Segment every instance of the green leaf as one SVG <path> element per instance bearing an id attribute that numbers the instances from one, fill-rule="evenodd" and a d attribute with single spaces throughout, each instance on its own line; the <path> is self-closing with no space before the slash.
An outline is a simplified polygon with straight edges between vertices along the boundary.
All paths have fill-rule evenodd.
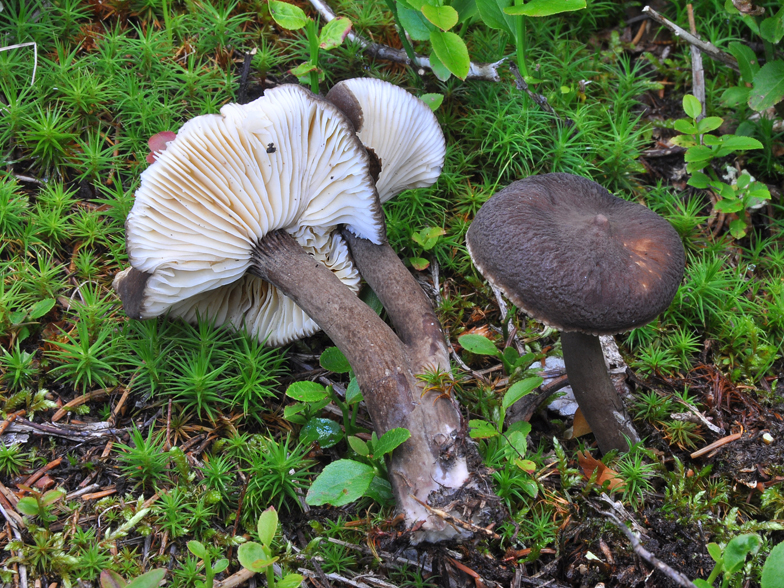
<path id="1" fill-rule="evenodd" d="M 104 569 L 100 575 L 100 583 L 102 588 L 126 588 L 127 582 L 115 571 L 108 569 Z"/>
<path id="2" fill-rule="evenodd" d="M 450 6 L 437 6 L 423 5 L 421 9 L 423 14 L 427 19 L 430 22 L 437 27 L 445 31 L 451 29 L 458 21 L 459 16 L 457 11 Z"/>
<path id="3" fill-rule="evenodd" d="M 289 573 L 281 579 L 275 583 L 277 588 L 297 588 L 301 585 L 304 580 L 304 576 L 294 573 Z"/>
<path id="4" fill-rule="evenodd" d="M 530 0 L 529 2 L 508 7 L 504 9 L 505 14 L 517 16 L 541 17 L 579 10 L 586 8 L 586 0 Z"/>
<path id="5" fill-rule="evenodd" d="M 691 176 L 687 183 L 689 185 L 696 188 L 701 189 L 705 189 L 708 187 L 710 179 L 707 175 L 701 172 L 694 172 Z"/>
<path id="6" fill-rule="evenodd" d="M 262 512 L 258 520 L 257 529 L 261 544 L 269 548 L 271 545 L 278 527 L 278 516 L 275 508 L 271 506 Z"/>
<path id="7" fill-rule="evenodd" d="M 427 93 L 419 97 L 432 111 L 436 111 L 442 103 L 444 98 L 443 94 L 433 93 Z"/>
<path id="8" fill-rule="evenodd" d="M 329 347 L 320 355 L 319 362 L 321 367 L 334 373 L 347 373 L 351 370 L 351 366 L 343 353 L 336 347 Z"/>
<path id="9" fill-rule="evenodd" d="M 296 67 L 290 70 L 290 73 L 295 76 L 302 81 L 306 81 L 310 73 L 314 71 L 319 71 L 317 66 L 309 62 L 304 62 Z"/>
<path id="10" fill-rule="evenodd" d="M 755 75 L 748 105 L 753 109 L 757 111 L 761 111 L 773 106 L 784 98 L 784 61 L 779 59 L 766 63 Z"/>
<path id="11" fill-rule="evenodd" d="M 378 458 L 391 452 L 396 448 L 410 438 L 411 434 L 406 428 L 394 428 L 384 433 L 377 441 L 373 448 L 373 457 Z"/>
<path id="12" fill-rule="evenodd" d="M 763 20 L 760 24 L 760 36 L 765 40 L 771 43 L 775 44 L 779 43 L 784 36 L 784 6 L 782 6 L 776 14 Z"/>
<path id="13" fill-rule="evenodd" d="M 495 426 L 488 422 L 487 421 L 475 419 L 469 421 L 469 434 L 472 439 L 480 439 L 496 437 L 499 433 Z"/>
<path id="14" fill-rule="evenodd" d="M 326 466 L 314 481 L 307 493 L 306 504 L 313 506 L 328 504 L 335 506 L 343 506 L 357 500 L 366 492 L 375 474 L 371 466 L 353 460 L 341 459 Z"/>
<path id="15" fill-rule="evenodd" d="M 166 574 L 166 569 L 154 569 L 130 581 L 124 588 L 155 588 L 159 586 Z"/>
<path id="16" fill-rule="evenodd" d="M 330 21 L 322 27 L 319 36 L 319 48 L 325 50 L 330 50 L 341 45 L 344 40 L 349 33 L 352 27 L 352 21 L 345 17 L 339 16 Z"/>
<path id="17" fill-rule="evenodd" d="M 306 420 L 304 416 L 299 414 L 306 410 L 307 405 L 300 403 L 295 403 L 295 404 L 286 406 L 284 409 L 284 419 L 297 424 L 305 424 Z"/>
<path id="18" fill-rule="evenodd" d="M 50 490 L 43 494 L 41 501 L 44 506 L 48 506 L 58 501 L 63 498 L 67 494 L 63 490 L 56 489 Z"/>
<path id="19" fill-rule="evenodd" d="M 345 400 L 348 405 L 353 405 L 359 402 L 363 399 L 361 391 L 356 377 L 352 377 L 346 389 Z"/>
<path id="20" fill-rule="evenodd" d="M 458 338 L 459 343 L 465 350 L 478 355 L 486 355 L 500 357 L 502 356 L 501 352 L 496 348 L 495 344 L 486 337 L 482 335 L 474 334 L 464 334 Z"/>
<path id="21" fill-rule="evenodd" d="M 274 21 L 280 26 L 289 30 L 297 30 L 305 27 L 309 19 L 303 10 L 297 6 L 285 2 L 274 0 L 269 1 L 270 13 Z"/>
<path id="22" fill-rule="evenodd" d="M 703 579 L 697 579 L 693 580 L 693 582 L 697 587 L 698 588 L 714 588 L 712 584 Z"/>
<path id="23" fill-rule="evenodd" d="M 784 541 L 775 546 L 771 551 L 762 569 L 760 588 L 784 588 L 784 573 L 781 571 L 784 570 Z"/>
<path id="24" fill-rule="evenodd" d="M 502 406 L 505 411 L 507 409 L 513 404 L 525 396 L 529 394 L 536 388 L 542 384 L 544 378 L 538 377 L 531 377 L 514 383 L 505 394 L 503 398 Z"/>
<path id="25" fill-rule="evenodd" d="M 673 124 L 673 128 L 677 131 L 681 133 L 692 135 L 697 134 L 697 130 L 696 126 L 691 123 L 688 119 L 677 119 Z"/>
<path id="26" fill-rule="evenodd" d="M 366 457 L 371 453 L 366 442 L 358 437 L 354 436 L 348 436 L 347 439 L 349 445 L 359 456 Z"/>
<path id="27" fill-rule="evenodd" d="M 734 86 L 726 89 L 722 94 L 720 98 L 721 104 L 726 107 L 735 107 L 741 104 L 745 104 L 748 101 L 751 89 L 747 87 Z"/>
<path id="28" fill-rule="evenodd" d="M 699 134 L 703 134 L 708 133 L 714 130 L 719 128 L 723 123 L 723 119 L 719 117 L 705 117 L 705 118 L 697 122 L 696 128 Z"/>
<path id="29" fill-rule="evenodd" d="M 748 228 L 745 221 L 742 219 L 736 219 L 730 222 L 729 227 L 730 234 L 736 239 L 742 239 L 746 234 Z"/>
<path id="30" fill-rule="evenodd" d="M 507 434 L 518 432 L 522 433 L 526 438 L 530 433 L 532 428 L 530 422 L 524 421 L 517 421 L 507 428 Z"/>
<path id="31" fill-rule="evenodd" d="M 328 398 L 329 394 L 323 385 L 309 381 L 299 381 L 291 384 L 286 392 L 287 396 L 296 400 L 304 402 L 316 402 Z"/>
<path id="32" fill-rule="evenodd" d="M 457 77 L 463 80 L 468 76 L 470 61 L 467 48 L 463 40 L 455 33 L 437 30 L 430 33 L 430 39 L 433 50 L 445 67 L 453 74 Z"/>
<path id="33" fill-rule="evenodd" d="M 20 513 L 30 516 L 39 516 L 39 510 L 38 501 L 34 497 L 30 496 L 25 496 L 18 501 L 16 508 Z"/>
<path id="34" fill-rule="evenodd" d="M 702 107 L 700 101 L 694 96 L 690 94 L 686 94 L 683 98 L 683 109 L 686 114 L 694 120 L 702 114 Z"/>
<path id="35" fill-rule="evenodd" d="M 370 485 L 364 495 L 372 499 L 382 506 L 385 506 L 394 504 L 394 497 L 390 483 L 385 479 L 375 475 Z"/>
<path id="36" fill-rule="evenodd" d="M 187 547 L 190 552 L 197 557 L 202 560 L 206 559 L 207 555 L 206 549 L 204 545 L 200 542 L 195 540 L 187 541 Z"/>
<path id="37" fill-rule="evenodd" d="M 429 58 L 430 63 L 432 71 L 440 81 L 445 82 L 451 77 L 451 73 L 441 61 L 438 57 L 434 51 L 431 51 Z M 430 38 L 428 34 L 428 40 Z"/>
<path id="38" fill-rule="evenodd" d="M 429 267 L 430 263 L 427 259 L 418 257 L 410 257 L 409 260 L 412 266 L 418 271 L 423 271 Z"/>
<path id="39" fill-rule="evenodd" d="M 687 135 L 678 135 L 670 139 L 670 142 L 675 145 L 683 147 L 688 148 L 692 147 L 698 144 L 691 136 Z"/>
<path id="40" fill-rule="evenodd" d="M 715 205 L 715 209 L 719 212 L 726 214 L 736 213 L 744 209 L 743 204 L 741 200 L 736 198 L 730 199 L 723 199 L 718 201 Z"/>
<path id="41" fill-rule="evenodd" d="M 430 36 L 430 32 L 436 29 L 425 17 L 422 12 L 408 7 L 404 7 L 399 1 L 397 5 L 399 19 L 402 26 L 409 34 L 413 40 L 420 41 L 429 41 Z"/>
<path id="42" fill-rule="evenodd" d="M 506 32 L 512 39 L 516 39 L 516 35 L 513 17 L 504 13 L 504 9 L 512 4 L 512 0 L 476 0 L 477 9 L 483 22 L 490 28 Z"/>
<path id="43" fill-rule="evenodd" d="M 240 545 L 237 553 L 240 564 L 246 569 L 256 572 L 262 572 L 276 561 L 277 557 L 271 557 L 267 549 L 259 543 L 250 541 Z"/>
<path id="44" fill-rule="evenodd" d="M 740 42 L 735 41 L 728 44 L 728 50 L 737 60 L 743 82 L 751 84 L 755 75 L 760 69 L 759 63 L 755 53 L 752 49 Z"/>
<path id="45" fill-rule="evenodd" d="M 522 433 L 521 431 L 514 431 L 510 433 L 507 431 L 506 438 L 511 449 L 512 448 L 517 458 L 523 458 L 527 452 L 527 435 Z"/>
<path id="46" fill-rule="evenodd" d="M 752 554 L 756 554 L 762 544 L 760 536 L 756 534 L 744 534 L 736 537 L 731 540 L 724 549 L 723 558 L 724 571 L 733 573 L 739 570 L 745 562 L 747 555 Z"/>
<path id="47" fill-rule="evenodd" d="M 216 562 L 212 567 L 213 573 L 217 574 L 222 572 L 227 568 L 229 564 L 229 559 L 223 558 Z"/>
<path id="48" fill-rule="evenodd" d="M 316 442 L 323 448 L 327 448 L 332 447 L 341 441 L 343 437 L 343 433 L 338 423 L 328 418 L 313 417 L 301 428 L 299 439 L 301 443 L 308 444 Z"/>
<path id="49" fill-rule="evenodd" d="M 478 12 L 476 0 L 452 0 L 451 5 L 459 14 L 459 23 L 465 22 L 475 16 Z"/>
<path id="50" fill-rule="evenodd" d="M 685 162 L 709 161 L 713 159 L 715 155 L 714 151 L 708 147 L 699 145 L 697 145 L 688 149 L 684 156 Z"/>
<path id="51" fill-rule="evenodd" d="M 54 306 L 56 302 L 55 299 L 50 298 L 48 299 L 40 300 L 33 305 L 28 312 L 28 315 L 31 320 L 36 320 L 42 317 L 48 313 Z"/>
<path id="52" fill-rule="evenodd" d="M 721 145 L 714 153 L 714 157 L 722 157 L 730 154 L 736 151 L 758 149 L 762 149 L 763 147 L 762 143 L 756 139 L 748 137 L 733 135 L 726 135 L 721 138 Z"/>
<path id="53" fill-rule="evenodd" d="M 721 563 L 722 559 L 722 552 L 721 548 L 718 544 L 714 543 L 709 543 L 707 546 L 707 550 L 711 558 L 717 563 Z"/>

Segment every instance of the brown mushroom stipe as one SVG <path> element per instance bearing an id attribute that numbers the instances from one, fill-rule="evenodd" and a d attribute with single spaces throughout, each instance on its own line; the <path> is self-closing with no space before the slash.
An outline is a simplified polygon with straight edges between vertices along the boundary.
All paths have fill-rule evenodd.
<path id="1" fill-rule="evenodd" d="M 666 220 L 643 206 L 617 198 L 595 182 L 571 174 L 556 173 L 530 177 L 513 183 L 496 194 L 481 207 L 467 233 L 468 250 L 476 267 L 493 284 L 500 288 L 516 306 L 534 318 L 562 331 L 561 339 L 567 373 L 578 403 L 594 432 L 602 452 L 612 449 L 627 450 L 625 435 L 633 442 L 639 439 L 624 406 L 607 373 L 597 335 L 620 333 L 647 324 L 669 306 L 682 279 L 685 262 L 684 251 L 678 234 Z"/>

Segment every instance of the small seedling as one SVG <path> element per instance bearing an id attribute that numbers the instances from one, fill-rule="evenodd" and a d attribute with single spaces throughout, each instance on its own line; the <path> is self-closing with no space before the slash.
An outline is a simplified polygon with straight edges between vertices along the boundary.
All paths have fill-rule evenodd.
<path id="1" fill-rule="evenodd" d="M 166 569 L 154 569 L 129 581 L 124 580 L 121 576 L 112 570 L 108 569 L 101 572 L 100 581 L 102 588 L 158 588 L 166 573 Z"/>
<path id="2" fill-rule="evenodd" d="M 713 584 L 720 574 L 723 574 L 721 588 L 729 586 L 731 576 L 742 569 L 745 564 L 748 555 L 754 556 L 759 550 L 762 544 L 762 538 L 756 534 L 744 534 L 734 538 L 722 549 L 717 543 L 710 543 L 707 547 L 709 555 L 716 563 L 710 575 L 707 580 L 698 579 L 694 581 L 698 588 L 712 588 Z"/>
<path id="3" fill-rule="evenodd" d="M 514 347 L 507 347 L 502 351 L 498 350 L 494 343 L 485 336 L 471 333 L 462 335 L 457 339 L 463 348 L 471 353 L 478 355 L 493 356 L 501 360 L 503 365 L 505 374 L 518 378 L 522 376 L 524 371 L 535 361 L 539 359 L 535 353 L 528 353 L 521 356 Z"/>
<path id="4" fill-rule="evenodd" d="M 278 516 L 274 507 L 269 507 L 259 517 L 257 528 L 260 542 L 248 542 L 241 545 L 238 550 L 238 559 L 244 568 L 257 573 L 265 573 L 269 588 L 298 588 L 304 579 L 300 574 L 290 573 L 280 578 L 276 578 L 273 565 L 279 558 L 277 555 L 273 557 L 272 544 L 278 528 Z"/>
<path id="5" fill-rule="evenodd" d="M 17 504 L 17 510 L 23 514 L 37 518 L 47 528 L 49 523 L 57 520 L 57 516 L 53 512 L 54 504 L 66 495 L 65 491 L 58 489 L 51 490 L 41 493 L 33 489 L 23 487 L 31 494 L 20 499 Z"/>
<path id="6" fill-rule="evenodd" d="M 192 540 L 187 543 L 188 550 L 204 562 L 204 569 L 205 579 L 196 583 L 196 588 L 213 588 L 215 575 L 225 570 L 229 564 L 229 560 L 225 558 L 221 558 L 213 564 L 208 550 L 200 541 Z"/>
<path id="7" fill-rule="evenodd" d="M 427 269 L 431 263 L 428 260 L 422 257 L 424 253 L 433 249 L 437 243 L 440 237 L 445 235 L 446 231 L 440 227 L 426 227 L 414 233 L 411 238 L 417 245 L 420 250 L 414 257 L 409 258 L 409 261 L 414 268 L 420 271 Z"/>

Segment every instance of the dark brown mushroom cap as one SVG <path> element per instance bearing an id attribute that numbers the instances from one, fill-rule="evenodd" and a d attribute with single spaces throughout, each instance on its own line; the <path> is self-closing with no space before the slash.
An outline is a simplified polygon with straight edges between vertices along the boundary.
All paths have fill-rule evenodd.
<path id="1" fill-rule="evenodd" d="M 678 234 L 667 221 L 644 206 L 617 198 L 597 183 L 572 174 L 554 173 L 524 179 L 513 183 L 493 196 L 481 207 L 467 233 L 467 245 L 474 264 L 489 281 L 497 286 L 523 311 L 547 324 L 564 331 L 578 331 L 597 335 L 619 333 L 648 323 L 669 306 L 682 279 L 685 261 L 684 251 Z"/>

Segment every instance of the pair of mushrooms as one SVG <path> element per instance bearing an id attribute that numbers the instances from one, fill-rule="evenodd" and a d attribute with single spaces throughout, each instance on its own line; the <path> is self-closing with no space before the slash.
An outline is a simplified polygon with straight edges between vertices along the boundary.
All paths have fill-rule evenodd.
<path id="1" fill-rule="evenodd" d="M 150 318 L 166 313 L 189 320 L 205 315 L 217 324 L 243 329 L 271 345 L 281 345 L 322 328 L 352 364 L 378 435 L 398 426 L 410 430 L 411 438 L 393 452 L 389 465 L 390 481 L 399 507 L 410 526 L 419 523 L 416 540 L 434 541 L 468 534 L 432 513 L 431 505 L 483 526 L 496 520 L 502 510 L 486 479 L 455 400 L 437 391 L 425 391 L 417 376 L 429 370 L 450 370 L 447 348 L 437 318 L 420 287 L 385 240 L 385 228 L 380 204 L 405 189 L 432 185 L 440 173 L 445 153 L 444 136 L 428 105 L 396 86 L 373 79 L 353 79 L 337 84 L 324 99 L 299 86 L 279 86 L 250 104 L 225 106 L 219 115 L 200 116 L 187 122 L 142 176 L 135 203 L 126 223 L 126 238 L 131 267 L 117 275 L 114 284 L 131 318 Z M 394 331 L 355 294 L 359 280 L 357 269 L 377 294 L 391 320 Z"/>

